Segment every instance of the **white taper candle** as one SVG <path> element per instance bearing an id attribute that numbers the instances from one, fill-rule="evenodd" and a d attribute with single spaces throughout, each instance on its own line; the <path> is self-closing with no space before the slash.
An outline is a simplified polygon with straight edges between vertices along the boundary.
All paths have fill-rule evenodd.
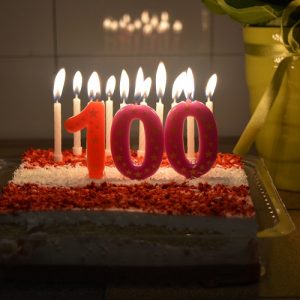
<path id="1" fill-rule="evenodd" d="M 57 100 L 54 104 L 54 161 L 57 162 L 61 162 L 63 159 L 62 150 L 62 146 L 61 127 L 61 102 L 60 104 Z"/>
<path id="2" fill-rule="evenodd" d="M 80 155 L 82 154 L 81 137 L 81 131 L 78 131 L 73 134 L 73 148 L 72 148 L 74 156 L 75 155 Z M 73 100 L 73 116 L 74 116 L 80 113 L 81 109 L 81 100 L 76 96 Z"/>
<path id="3" fill-rule="evenodd" d="M 54 103 L 54 160 L 55 162 L 59 162 L 63 160 L 62 149 L 62 144 L 61 123 L 61 104 L 59 100 L 61 96 L 64 84 L 65 78 L 65 69 L 60 69 L 60 70 L 57 74 L 54 81 L 53 96 L 55 102 Z"/>

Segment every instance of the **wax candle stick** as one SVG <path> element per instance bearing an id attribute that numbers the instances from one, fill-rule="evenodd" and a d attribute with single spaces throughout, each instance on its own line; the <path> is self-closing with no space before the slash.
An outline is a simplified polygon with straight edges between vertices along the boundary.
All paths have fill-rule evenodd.
<path id="1" fill-rule="evenodd" d="M 160 119 L 162 124 L 163 124 L 164 108 L 164 104 L 162 103 L 162 99 L 164 95 L 166 86 L 166 70 L 164 64 L 161 62 L 160 62 L 157 70 L 156 77 L 156 90 L 157 96 L 159 100 L 160 101 L 156 102 L 156 112 L 158 115 Z"/>
<path id="2" fill-rule="evenodd" d="M 144 156 L 145 152 L 145 135 L 144 126 L 142 121 L 140 121 L 139 124 L 139 143 L 138 156 L 140 157 Z M 149 94 L 151 87 L 151 82 L 152 84 L 151 78 L 147 77 L 143 84 L 143 91 L 142 96 L 143 94 L 143 99 L 141 103 L 139 104 L 142 105 L 147 106 L 146 100 Z"/>
<path id="3" fill-rule="evenodd" d="M 120 94 L 122 101 L 121 105 L 120 103 L 120 108 L 122 108 L 126 106 L 127 105 L 126 102 L 127 99 L 129 94 L 129 77 L 126 71 L 127 70 L 122 70 L 120 80 Z"/>
<path id="4" fill-rule="evenodd" d="M 111 155 L 111 150 L 110 139 L 111 129 L 113 117 L 113 100 L 111 100 L 111 98 L 114 92 L 116 83 L 116 79 L 115 76 L 110 76 L 107 82 L 106 89 L 106 94 L 108 98 L 105 103 L 105 108 L 106 112 L 105 116 L 106 122 L 106 156 Z"/>
<path id="5" fill-rule="evenodd" d="M 81 101 L 78 96 L 79 96 L 81 90 L 82 84 L 82 76 L 80 71 L 77 71 L 74 76 L 73 83 L 73 91 L 75 95 L 75 97 L 73 100 L 73 114 L 74 116 L 80 113 L 81 109 Z M 73 134 L 73 146 L 72 150 L 74 155 L 81 155 L 82 153 L 81 140 L 81 131 L 79 130 Z"/>
<path id="6" fill-rule="evenodd" d="M 173 101 L 171 105 L 171 108 L 175 107 L 177 103 L 177 100 L 180 96 L 183 90 L 186 78 L 186 72 L 183 72 L 178 75 L 173 84 L 172 91 L 172 97 Z"/>
<path id="7" fill-rule="evenodd" d="M 87 146 L 88 150 L 87 155 L 87 165 L 89 173 L 89 177 L 95 179 L 101 178 L 103 176 L 105 157 L 105 106 L 103 101 L 99 101 L 100 95 L 100 83 L 98 75 L 96 72 L 93 72 L 88 82 L 88 92 L 90 101 L 84 110 L 81 111 L 81 113 L 68 119 L 65 123 L 66 129 L 70 132 L 75 132 L 84 128 L 88 129 L 87 130 Z"/>
<path id="8" fill-rule="evenodd" d="M 214 93 L 217 82 L 217 75 L 215 74 L 213 74 L 209 79 L 207 83 L 206 90 L 206 94 L 207 100 L 205 104 L 211 111 L 212 113 L 213 111 L 213 101 L 212 103 L 211 99 Z"/>
<path id="9" fill-rule="evenodd" d="M 195 159 L 195 126 L 194 117 L 188 115 L 187 120 L 187 157 L 190 159 Z M 184 90 L 187 101 L 189 100 L 192 101 L 194 92 L 194 79 L 192 71 L 189 67 L 186 73 L 186 78 Z"/>
<path id="10" fill-rule="evenodd" d="M 62 144 L 61 131 L 61 103 L 59 102 L 62 92 L 64 86 L 65 76 L 65 69 L 61 69 L 57 74 L 55 78 L 53 91 L 54 105 L 54 161 L 59 162 L 63 160 L 62 149 L 61 142 Z"/>

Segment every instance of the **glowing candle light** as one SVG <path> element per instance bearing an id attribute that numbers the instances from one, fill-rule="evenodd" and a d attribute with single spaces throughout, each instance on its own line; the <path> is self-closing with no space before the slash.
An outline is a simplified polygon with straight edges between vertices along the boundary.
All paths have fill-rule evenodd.
<path id="1" fill-rule="evenodd" d="M 138 103 L 142 100 L 142 96 L 144 80 L 144 76 L 143 71 L 141 67 L 139 67 L 136 78 L 135 85 L 134 98 L 136 103 Z"/>
<path id="2" fill-rule="evenodd" d="M 105 117 L 106 121 L 106 155 L 111 155 L 110 136 L 112 123 L 113 115 L 113 100 L 111 100 L 111 98 L 114 92 L 116 83 L 116 79 L 113 75 L 109 77 L 109 78 L 106 85 L 106 94 L 108 98 L 105 103 L 105 107 L 106 113 Z"/>
<path id="3" fill-rule="evenodd" d="M 157 70 L 156 77 L 156 90 L 157 96 L 159 100 L 160 101 L 156 102 L 156 111 L 163 125 L 164 106 L 164 105 L 162 102 L 162 97 L 164 96 L 166 85 L 166 70 L 165 65 L 161 62 L 160 62 Z"/>
<path id="4" fill-rule="evenodd" d="M 172 91 L 172 97 L 173 101 L 171 105 L 171 108 L 175 107 L 177 103 L 177 100 L 180 96 L 184 88 L 184 86 L 186 78 L 186 72 L 183 72 L 178 75 L 173 84 Z"/>
<path id="5" fill-rule="evenodd" d="M 187 156 L 190 160 L 195 158 L 195 130 L 194 117 L 190 116 L 188 117 L 187 118 Z M 186 78 L 185 82 L 184 91 L 187 101 L 191 101 L 193 100 L 194 92 L 194 79 L 192 71 L 189 67 L 186 73 Z"/>
<path id="6" fill-rule="evenodd" d="M 61 97 L 62 91 L 64 86 L 65 78 L 66 73 L 64 68 L 58 72 L 55 78 L 53 91 L 54 105 L 54 161 L 59 162 L 63 160 L 61 145 L 62 141 L 61 134 L 61 104 L 59 101 Z"/>
<path id="7" fill-rule="evenodd" d="M 120 94 L 122 101 L 121 105 L 120 103 L 120 108 L 122 108 L 126 106 L 127 105 L 126 102 L 127 99 L 129 94 L 129 77 L 126 71 L 127 70 L 122 70 L 120 80 Z"/>
<path id="8" fill-rule="evenodd" d="M 78 96 L 79 96 L 81 90 L 82 84 L 82 76 L 80 71 L 77 71 L 74 76 L 73 81 L 73 90 L 75 97 L 73 100 L 73 114 L 74 116 L 80 113 L 81 109 L 81 101 Z M 81 131 L 78 131 L 73 134 L 73 146 L 72 150 L 74 155 L 81 155 L 82 153 L 81 140 Z"/>
<path id="9" fill-rule="evenodd" d="M 145 137 L 144 126 L 142 121 L 140 121 L 139 124 L 139 144 L 138 155 L 139 157 L 144 156 L 145 152 Z M 140 104 L 141 105 L 147 106 L 146 100 L 149 95 L 151 87 L 152 81 L 150 77 L 147 77 L 143 83 L 142 90 L 142 95 L 143 99 Z"/>
<path id="10" fill-rule="evenodd" d="M 88 82 L 88 93 L 90 101 L 84 110 L 81 111 L 81 113 L 66 120 L 65 124 L 65 128 L 70 132 L 75 132 L 84 128 L 88 129 L 87 130 L 87 146 L 88 150 L 87 155 L 87 165 L 89 173 L 89 177 L 94 179 L 101 178 L 103 175 L 105 158 L 105 106 L 103 101 L 99 101 L 100 95 L 100 81 L 97 73 L 93 72 Z"/>
<path id="11" fill-rule="evenodd" d="M 214 74 L 209 78 L 206 88 L 206 96 L 207 100 L 205 104 L 213 113 L 213 101 L 212 103 L 211 99 L 214 93 L 216 87 L 217 81 L 217 76 L 218 75 Z"/>

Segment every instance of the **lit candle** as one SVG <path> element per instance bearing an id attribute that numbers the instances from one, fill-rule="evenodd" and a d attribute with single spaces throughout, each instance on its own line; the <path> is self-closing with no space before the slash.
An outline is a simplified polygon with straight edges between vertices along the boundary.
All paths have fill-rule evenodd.
<path id="1" fill-rule="evenodd" d="M 120 94 L 122 101 L 120 105 L 120 108 L 122 108 L 126 106 L 126 99 L 128 98 L 129 92 L 129 77 L 126 71 L 127 70 L 122 70 L 120 80 Z"/>
<path id="2" fill-rule="evenodd" d="M 109 78 L 106 85 L 106 94 L 108 98 L 105 103 L 106 115 L 105 114 L 106 124 L 106 155 L 111 155 L 110 136 L 112 123 L 113 115 L 113 100 L 111 100 L 111 98 L 114 92 L 116 83 L 116 79 L 113 75 L 109 77 Z"/>
<path id="3" fill-rule="evenodd" d="M 156 77 L 156 90 L 157 96 L 159 100 L 160 101 L 156 102 L 156 112 L 158 115 L 160 119 L 162 124 L 163 124 L 164 106 L 164 105 L 162 102 L 162 97 L 164 96 L 166 85 L 166 70 L 165 65 L 161 62 L 160 62 L 157 70 Z"/>
<path id="4" fill-rule="evenodd" d="M 105 158 L 105 106 L 103 101 L 99 101 L 100 95 L 100 81 L 97 73 L 93 72 L 88 82 L 88 93 L 90 101 L 84 110 L 83 110 L 77 115 L 67 119 L 65 123 L 65 127 L 68 131 L 72 133 L 85 128 L 87 129 L 87 146 L 88 150 L 87 155 L 87 165 L 89 173 L 89 177 L 96 179 L 101 178 L 103 175 Z"/>
<path id="5" fill-rule="evenodd" d="M 214 93 L 217 82 L 217 76 L 218 75 L 214 74 L 209 78 L 207 85 L 206 86 L 206 96 L 207 100 L 205 104 L 211 111 L 212 113 L 213 111 L 213 101 L 212 103 L 211 99 Z"/>
<path id="6" fill-rule="evenodd" d="M 177 100 L 180 96 L 183 90 L 186 78 L 186 72 L 183 72 L 178 75 L 173 84 L 172 91 L 172 97 L 173 101 L 171 105 L 171 108 L 175 107 L 177 103 Z"/>
<path id="7" fill-rule="evenodd" d="M 188 115 L 187 120 L 187 157 L 190 159 L 195 159 L 195 130 L 194 117 Z M 194 92 L 194 79 L 192 71 L 189 67 L 186 73 L 186 79 L 185 84 L 184 91 L 187 101 L 192 101 Z"/>
<path id="8" fill-rule="evenodd" d="M 140 157 L 144 156 L 145 152 L 145 135 L 144 126 L 142 121 L 140 121 L 139 124 L 139 143 L 138 156 Z M 152 82 L 150 77 L 147 77 L 143 83 L 142 94 L 143 99 L 140 103 L 140 105 L 148 106 L 147 105 L 146 100 L 149 95 L 151 87 Z"/>
<path id="9" fill-rule="evenodd" d="M 63 67 L 57 74 L 55 78 L 53 91 L 54 103 L 54 161 L 59 162 L 63 160 L 61 142 L 62 142 L 61 133 L 61 103 L 59 102 L 62 92 L 64 86 L 65 78 L 66 72 L 65 74 L 65 70 Z"/>
<path id="10" fill-rule="evenodd" d="M 74 76 L 73 81 L 73 91 L 75 95 L 75 97 L 73 100 L 73 114 L 74 116 L 80 113 L 81 109 L 81 101 L 78 96 L 79 96 L 81 90 L 82 84 L 82 76 L 80 71 L 77 71 Z M 81 155 L 82 153 L 81 140 L 81 131 L 78 131 L 73 134 L 73 154 L 76 155 Z"/>
<path id="11" fill-rule="evenodd" d="M 144 80 L 144 76 L 143 71 L 141 67 L 139 67 L 136 78 L 135 85 L 134 98 L 136 103 L 138 103 L 142 100 L 142 96 Z"/>

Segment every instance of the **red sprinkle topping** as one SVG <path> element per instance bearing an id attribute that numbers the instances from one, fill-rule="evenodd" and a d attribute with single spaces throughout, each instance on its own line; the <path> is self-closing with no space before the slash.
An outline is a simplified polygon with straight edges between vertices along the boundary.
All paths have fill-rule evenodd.
<path id="1" fill-rule="evenodd" d="M 30 168 L 50 166 L 62 166 L 67 164 L 75 166 L 77 164 L 81 165 L 86 166 L 86 155 L 85 150 L 82 155 L 78 156 L 73 155 L 72 150 L 67 150 L 63 151 L 63 162 L 54 162 L 53 157 L 53 150 L 51 149 L 46 150 L 36 149 L 30 149 L 24 153 L 23 158 L 23 162 L 25 163 L 25 167 L 30 169 Z M 242 166 L 241 158 L 237 155 L 228 153 L 218 153 L 215 165 L 218 164 L 225 168 L 235 167 L 240 169 Z M 131 151 L 132 159 L 134 163 L 141 164 L 144 159 L 141 157 L 137 157 L 136 151 Z M 164 155 L 161 166 L 170 166 L 167 157 L 164 153 Z M 108 156 L 105 164 L 108 166 L 113 166 L 114 164 L 112 157 Z"/>
<path id="2" fill-rule="evenodd" d="M 249 190 L 248 186 L 230 187 L 223 185 L 210 186 L 209 184 L 199 184 L 199 186 L 193 188 L 185 184 L 179 184 L 173 183 L 157 185 L 152 185 L 147 183 L 143 183 L 136 185 L 117 185 L 105 183 L 99 185 L 91 184 L 83 188 L 68 188 L 46 187 L 40 186 L 33 184 L 17 185 L 13 183 L 9 183 L 3 190 L 0 200 L 0 212 L 35 211 L 70 210 L 86 209 L 95 210 L 118 209 L 133 209 L 140 210 L 144 212 L 177 215 L 233 216 L 241 216 L 252 217 L 255 213 L 253 205 L 249 197 Z"/>

